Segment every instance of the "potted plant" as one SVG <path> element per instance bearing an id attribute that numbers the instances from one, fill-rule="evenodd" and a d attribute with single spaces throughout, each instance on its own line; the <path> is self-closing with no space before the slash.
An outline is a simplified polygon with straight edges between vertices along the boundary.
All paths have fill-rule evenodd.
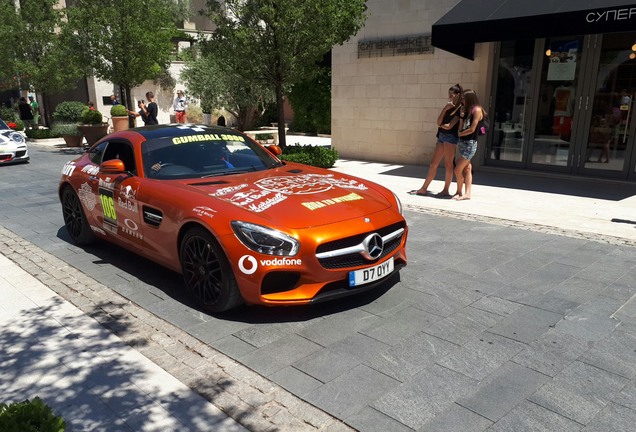
<path id="1" fill-rule="evenodd" d="M 78 125 L 74 123 L 54 123 L 51 129 L 52 134 L 57 136 L 61 136 L 65 141 L 68 147 L 80 147 L 82 144 L 84 138 L 82 132 L 78 129 Z"/>
<path id="2" fill-rule="evenodd" d="M 86 107 L 82 102 L 76 101 L 64 101 L 57 105 L 53 114 L 54 123 L 52 129 L 52 133 L 62 137 L 69 147 L 81 147 L 83 140 L 83 134 L 77 127 L 81 119 L 82 114 Z"/>
<path id="3" fill-rule="evenodd" d="M 102 122 L 103 116 L 98 110 L 91 110 L 87 108 L 83 112 L 81 120 L 80 119 L 81 124 L 77 127 L 83 134 L 86 139 L 88 146 L 92 145 L 108 133 L 108 124 Z"/>
<path id="4" fill-rule="evenodd" d="M 113 124 L 113 128 L 115 132 L 121 131 L 129 129 L 129 122 L 127 109 L 121 104 L 117 104 L 112 106 L 110 112 Z"/>

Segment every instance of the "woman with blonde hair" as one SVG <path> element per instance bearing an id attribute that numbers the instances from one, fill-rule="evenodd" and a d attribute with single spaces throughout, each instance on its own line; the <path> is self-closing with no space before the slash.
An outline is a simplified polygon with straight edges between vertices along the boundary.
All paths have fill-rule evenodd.
<path id="1" fill-rule="evenodd" d="M 426 196 L 429 195 L 428 188 L 430 184 L 435 177 L 439 164 L 443 157 L 445 168 L 445 182 L 443 190 L 432 196 L 439 197 L 450 197 L 449 189 L 453 176 L 453 165 L 458 139 L 459 115 L 461 105 L 462 89 L 461 84 L 457 84 L 449 88 L 448 93 L 448 101 L 439 114 L 437 121 L 438 128 L 436 145 L 429 169 L 424 183 L 420 189 L 410 191 L 409 194 Z"/>
<path id="2" fill-rule="evenodd" d="M 460 156 L 455 167 L 455 173 L 457 184 L 457 191 L 453 198 L 455 200 L 468 200 L 471 198 L 472 183 L 472 169 L 470 161 L 475 154 L 477 149 L 477 138 L 479 134 L 478 127 L 480 123 L 484 118 L 486 114 L 480 104 L 476 94 L 473 90 L 468 89 L 463 92 L 463 105 L 460 110 L 458 151 Z M 465 183 L 465 193 L 461 192 Z"/>

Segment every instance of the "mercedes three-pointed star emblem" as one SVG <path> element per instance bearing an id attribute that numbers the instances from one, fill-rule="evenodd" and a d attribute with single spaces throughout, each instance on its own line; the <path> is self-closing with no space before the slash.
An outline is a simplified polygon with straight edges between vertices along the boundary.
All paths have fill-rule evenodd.
<path id="1" fill-rule="evenodd" d="M 370 260 L 374 260 L 380 257 L 383 251 L 384 243 L 382 238 L 378 233 L 373 233 L 366 237 L 363 242 L 363 249 L 362 254 L 366 259 Z"/>

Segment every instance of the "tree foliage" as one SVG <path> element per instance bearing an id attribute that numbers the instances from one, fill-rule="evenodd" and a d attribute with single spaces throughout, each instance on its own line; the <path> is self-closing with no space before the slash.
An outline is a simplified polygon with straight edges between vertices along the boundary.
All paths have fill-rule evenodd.
<path id="1" fill-rule="evenodd" d="M 188 88 L 189 92 L 202 101 L 203 112 L 211 113 L 214 108 L 224 108 L 238 120 L 238 129 L 245 130 L 251 129 L 265 109 L 268 104 L 274 100 L 274 92 L 262 82 L 246 80 L 225 63 L 219 51 L 202 48 L 203 54 L 195 60 L 187 62 L 181 76 Z M 205 47 L 208 42 L 202 40 L 201 44 Z"/>
<path id="2" fill-rule="evenodd" d="M 19 88 L 28 89 L 32 87 L 39 92 L 48 93 L 58 93 L 73 87 L 84 73 L 73 51 L 57 31 L 63 23 L 62 11 L 56 7 L 58 0 L 52 0 L 0 0 L 0 33 L 2 64 L 0 71 L 0 88 Z"/>
<path id="3" fill-rule="evenodd" d="M 281 146 L 285 147 L 284 130 L 283 97 L 291 85 L 311 77 L 323 55 L 335 45 L 344 43 L 361 28 L 366 18 L 365 0 L 225 0 L 221 2 L 214 0 L 207 0 L 207 13 L 217 26 L 212 38 L 211 48 L 222 52 L 225 65 L 230 68 L 246 82 L 259 81 L 266 83 L 275 92 L 278 115 Z"/>
<path id="4" fill-rule="evenodd" d="M 169 64 L 173 50 L 172 39 L 180 34 L 175 22 L 187 18 L 189 11 L 189 2 L 172 0 L 75 0 L 72 7 L 67 9 L 68 21 L 63 32 L 70 42 L 80 55 L 90 74 L 98 78 L 122 86 L 126 91 L 126 96 L 130 95 L 130 89 L 141 85 L 144 81 L 158 79 Z M 132 110 L 130 97 L 127 97 L 127 105 Z"/>
<path id="5" fill-rule="evenodd" d="M 294 85 L 288 97 L 294 111 L 293 130 L 308 133 L 314 133 L 331 134 L 331 68 L 322 67 L 313 79 L 303 81 Z"/>

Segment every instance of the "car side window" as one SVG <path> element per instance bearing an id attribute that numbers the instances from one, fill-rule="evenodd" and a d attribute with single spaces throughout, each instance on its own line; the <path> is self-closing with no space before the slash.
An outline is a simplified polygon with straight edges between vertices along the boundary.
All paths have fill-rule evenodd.
<path id="1" fill-rule="evenodd" d="M 136 167 L 134 153 L 132 147 L 129 143 L 116 141 L 110 141 L 108 144 L 102 158 L 102 162 L 114 159 L 118 159 L 123 162 L 126 170 L 136 175 Z"/>
<path id="2" fill-rule="evenodd" d="M 101 164 L 103 158 L 103 154 L 105 150 L 108 143 L 109 142 L 103 142 L 98 145 L 93 147 L 89 150 L 89 158 L 93 163 L 97 165 Z"/>

